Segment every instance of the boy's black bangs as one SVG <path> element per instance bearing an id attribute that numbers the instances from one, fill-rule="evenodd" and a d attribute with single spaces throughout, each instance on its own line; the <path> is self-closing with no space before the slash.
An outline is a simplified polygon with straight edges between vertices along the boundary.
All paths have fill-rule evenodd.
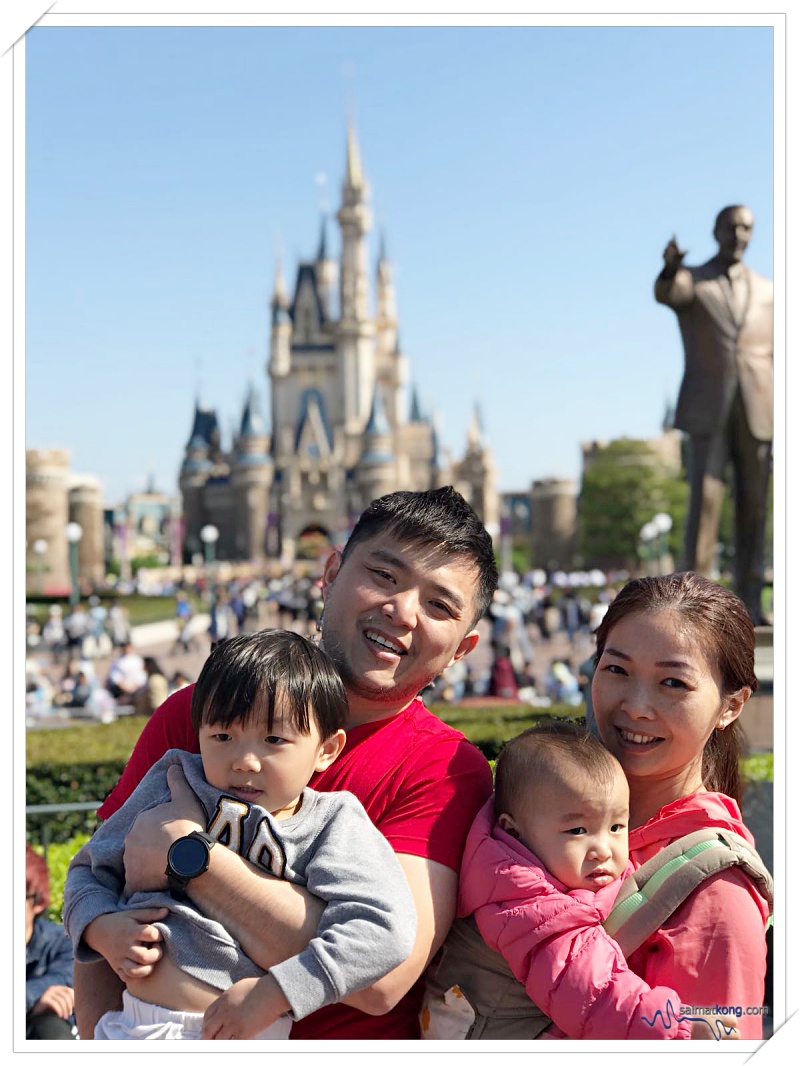
<path id="1" fill-rule="evenodd" d="M 234 681 L 222 676 L 213 690 L 209 693 L 200 717 L 200 725 L 218 724 L 227 727 L 235 723 L 249 724 L 256 720 L 264 720 L 267 729 L 271 730 L 279 713 L 288 714 L 289 721 L 298 732 L 306 736 L 310 731 L 306 679 L 289 675 L 280 686 L 270 678 L 262 678 L 260 685 L 255 677 Z M 211 716 L 213 707 L 224 708 Z"/>

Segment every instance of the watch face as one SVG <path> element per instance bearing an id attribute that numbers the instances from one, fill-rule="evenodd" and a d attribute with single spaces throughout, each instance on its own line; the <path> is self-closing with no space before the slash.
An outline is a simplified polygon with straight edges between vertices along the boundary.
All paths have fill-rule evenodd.
<path id="1" fill-rule="evenodd" d="M 191 878 L 196 876 L 205 869 L 208 857 L 208 846 L 201 840 L 191 837 L 184 837 L 175 842 L 170 850 L 169 861 L 173 871 L 179 877 Z"/>

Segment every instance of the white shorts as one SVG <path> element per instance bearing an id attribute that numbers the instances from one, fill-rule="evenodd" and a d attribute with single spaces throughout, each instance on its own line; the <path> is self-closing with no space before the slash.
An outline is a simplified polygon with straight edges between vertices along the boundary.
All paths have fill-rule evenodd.
<path id="1" fill-rule="evenodd" d="M 177 1011 L 142 1001 L 124 990 L 122 995 L 124 1008 L 120 1011 L 111 1011 L 104 1014 L 97 1023 L 94 1033 L 94 1040 L 202 1040 L 203 1013 Z M 292 1023 L 288 1016 L 283 1016 L 252 1039 L 288 1039 Z"/>

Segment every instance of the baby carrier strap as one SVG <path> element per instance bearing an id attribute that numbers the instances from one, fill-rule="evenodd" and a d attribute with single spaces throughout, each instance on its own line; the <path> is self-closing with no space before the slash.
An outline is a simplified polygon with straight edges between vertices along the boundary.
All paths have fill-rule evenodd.
<path id="1" fill-rule="evenodd" d="M 680 838 L 660 851 L 624 880 L 612 909 L 604 924 L 605 931 L 617 940 L 626 958 L 666 921 L 699 884 L 719 872 L 737 866 L 751 878 L 768 903 L 772 914 L 773 892 L 772 877 L 754 848 L 739 834 L 723 828 L 706 828 Z"/>

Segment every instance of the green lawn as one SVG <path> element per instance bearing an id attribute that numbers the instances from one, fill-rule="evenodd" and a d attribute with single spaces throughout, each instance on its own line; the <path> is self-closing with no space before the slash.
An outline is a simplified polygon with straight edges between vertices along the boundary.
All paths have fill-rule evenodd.
<path id="1" fill-rule="evenodd" d="M 133 626 L 176 618 L 176 601 L 174 596 L 143 596 L 133 595 L 119 597 L 118 602 L 128 610 L 129 622 Z M 35 599 L 28 600 L 26 606 L 28 613 L 33 615 L 41 624 L 46 620 L 50 603 L 58 603 L 66 613 L 68 606 L 68 600 L 62 598 L 43 601 Z M 189 598 L 196 612 L 202 612 L 207 609 L 199 598 L 190 593 Z M 102 597 L 103 604 L 108 608 L 111 602 L 110 598 Z M 86 600 L 82 601 L 86 607 Z"/>

